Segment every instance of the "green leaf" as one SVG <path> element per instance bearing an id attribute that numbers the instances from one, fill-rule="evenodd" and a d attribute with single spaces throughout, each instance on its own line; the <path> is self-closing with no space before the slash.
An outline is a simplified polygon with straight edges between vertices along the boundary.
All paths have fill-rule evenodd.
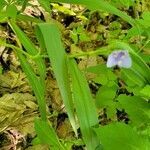
<path id="1" fill-rule="evenodd" d="M 38 0 L 39 4 L 46 10 L 44 11 L 50 12 L 50 0 Z"/>
<path id="2" fill-rule="evenodd" d="M 135 96 L 133 96 L 119 95 L 120 96 L 116 99 L 119 101 L 120 105 L 121 108 L 126 110 L 124 111 L 127 113 L 130 120 L 131 125 L 136 126 L 141 126 L 146 123 L 150 122 L 150 103 L 149 103 L 143 99 L 139 97 Z"/>
<path id="3" fill-rule="evenodd" d="M 17 12 L 18 11 L 16 6 L 12 4 L 13 5 L 8 5 L 6 9 L 7 16 L 11 18 L 16 18 Z"/>
<path id="4" fill-rule="evenodd" d="M 33 69 L 31 65 L 26 61 L 24 56 L 21 53 L 17 52 L 17 53 L 22 65 L 22 67 L 25 72 L 26 73 L 32 87 L 34 92 L 37 97 L 39 105 L 40 112 L 41 112 L 43 120 L 44 119 L 46 119 L 46 112 L 45 108 L 46 106 L 44 101 L 45 91 L 45 84 L 46 68 L 44 62 L 44 60 L 40 57 L 36 57 L 38 58 L 34 59 L 35 62 L 38 67 L 38 72 L 40 76 L 41 77 L 37 77 L 36 74 Z M 10 20 L 10 23 L 9 23 L 11 27 L 16 34 L 19 39 L 19 40 L 24 47 L 31 56 L 33 56 L 37 55 L 39 50 L 38 50 L 28 37 L 26 35 L 14 22 Z"/>
<path id="5" fill-rule="evenodd" d="M 0 0 L 0 11 L 2 11 L 5 5 L 6 7 L 6 3 L 7 4 L 5 0 Z"/>
<path id="6" fill-rule="evenodd" d="M 118 103 L 114 102 L 114 99 L 116 95 L 117 87 L 115 86 L 110 87 L 106 86 L 101 86 L 103 87 L 100 87 L 96 95 L 96 103 L 98 108 L 106 108 L 107 112 L 107 116 L 111 118 L 112 117 L 114 117 L 116 113 L 117 104 Z"/>
<path id="7" fill-rule="evenodd" d="M 18 55 L 21 65 L 21 66 L 23 70 L 27 76 L 28 80 L 29 80 L 30 84 L 31 85 L 36 97 L 37 97 L 39 108 L 41 114 L 41 118 L 44 120 L 48 119 L 46 117 L 46 104 L 44 96 L 45 98 L 45 92 L 43 86 L 44 82 L 43 84 L 41 81 L 36 75 L 33 69 L 29 63 L 28 63 L 26 58 L 22 53 L 18 52 L 17 53 L 17 57 Z"/>
<path id="8" fill-rule="evenodd" d="M 97 75 L 93 80 L 94 82 L 100 84 L 105 85 L 111 87 L 117 85 L 115 82 L 117 81 L 117 77 L 116 76 L 111 70 L 107 68 L 105 64 L 101 64 L 99 65 L 98 65 L 87 68 L 87 71 L 93 73 Z"/>
<path id="9" fill-rule="evenodd" d="M 70 87 L 70 83 L 69 76 L 67 66 L 66 57 L 67 57 L 61 41 L 60 33 L 58 28 L 55 24 L 49 23 L 41 23 L 43 24 L 38 24 L 37 28 L 38 36 L 39 34 L 41 38 L 39 38 L 40 42 L 42 47 L 45 48 L 48 54 L 57 82 L 65 105 L 65 107 L 68 113 L 71 124 L 76 134 L 77 134 L 76 122 L 74 112 L 74 107 L 73 103 L 72 98 Z"/>
<path id="10" fill-rule="evenodd" d="M 87 83 L 86 79 L 78 68 L 77 65 L 73 59 L 69 59 L 68 62 L 68 66 L 71 79 L 72 91 L 74 99 L 74 104 L 76 109 L 77 115 L 79 122 L 83 139 L 86 145 L 88 150 L 92 150 L 97 148 L 96 147 L 100 145 L 100 141 L 97 138 L 96 134 L 93 132 L 92 127 L 98 124 L 98 118 L 95 105 L 92 97 L 90 93 L 90 90 Z"/>
<path id="11" fill-rule="evenodd" d="M 19 40 L 24 47 L 31 56 L 33 56 L 37 55 L 39 51 L 36 47 L 27 36 L 16 24 L 15 22 L 11 21 L 10 20 L 10 25 L 13 30 L 16 34 L 19 39 Z M 44 62 L 42 58 L 37 58 L 39 59 L 35 59 L 35 63 L 37 64 L 40 77 L 41 77 L 41 82 L 42 80 L 41 84 L 45 83 L 44 82 L 46 73 L 46 68 Z M 43 90 L 44 88 L 45 90 L 44 86 L 43 84 Z"/>
<path id="12" fill-rule="evenodd" d="M 128 86 L 133 86 L 131 87 L 136 86 L 137 86 L 141 87 L 145 85 L 146 84 L 146 80 L 140 75 L 136 75 L 138 74 L 133 71 L 134 70 L 128 69 L 123 69 L 121 70 L 122 76 L 122 78 Z"/>
<path id="13" fill-rule="evenodd" d="M 141 94 L 149 98 L 150 98 L 150 85 L 146 85 L 140 92 Z"/>
<path id="14" fill-rule="evenodd" d="M 35 118 L 35 129 L 39 139 L 40 139 L 40 140 L 42 144 L 46 144 L 49 145 L 52 150 L 65 150 L 64 146 L 60 143 L 60 142 L 55 131 L 49 123 L 41 120 L 37 118 L 36 120 Z"/>
<path id="15" fill-rule="evenodd" d="M 120 3 L 124 6 L 128 8 L 130 7 L 128 6 L 132 6 L 134 4 L 134 0 L 119 0 Z"/>
<path id="16" fill-rule="evenodd" d="M 102 145 L 105 150 L 147 150 L 149 149 L 149 145 L 148 140 L 147 140 L 143 137 L 142 137 L 135 132 L 131 127 L 125 124 L 121 123 L 113 123 L 105 126 L 101 126 L 98 128 L 93 129 L 95 130 L 98 136 L 101 141 Z"/>
<path id="17" fill-rule="evenodd" d="M 18 14 L 16 18 L 17 20 L 26 21 L 30 21 L 36 23 L 43 23 L 44 21 L 40 19 L 26 15 L 22 14 Z"/>
<path id="18" fill-rule="evenodd" d="M 113 99 L 115 98 L 117 89 L 118 88 L 114 87 L 101 86 L 98 91 L 96 95 L 96 101 L 98 105 L 102 108 L 102 107 L 106 107 L 110 105 L 110 103 L 113 103 Z"/>
<path id="19" fill-rule="evenodd" d="M 142 15 L 142 19 L 138 19 L 139 22 L 146 28 L 150 27 L 149 20 L 150 22 L 150 17 L 149 19 L 150 12 L 148 11 L 144 11 Z"/>

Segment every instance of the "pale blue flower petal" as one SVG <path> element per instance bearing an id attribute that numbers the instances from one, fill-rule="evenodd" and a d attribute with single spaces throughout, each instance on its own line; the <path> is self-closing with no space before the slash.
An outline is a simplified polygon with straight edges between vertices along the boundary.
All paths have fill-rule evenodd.
<path id="1" fill-rule="evenodd" d="M 108 64 L 106 64 L 108 68 L 111 67 L 113 67 L 117 65 L 117 66 L 125 68 L 130 68 L 132 64 L 132 61 L 130 56 L 129 55 L 127 50 L 116 50 L 118 51 L 114 51 L 108 56 L 107 63 Z"/>
<path id="2" fill-rule="evenodd" d="M 132 61 L 130 57 L 131 56 L 129 56 L 125 57 L 123 60 L 122 58 L 122 63 L 117 65 L 120 67 L 127 68 L 130 68 L 132 65 Z"/>
<path id="3" fill-rule="evenodd" d="M 117 63 L 117 62 L 113 55 L 114 54 L 110 54 L 108 57 L 107 62 L 107 64 L 106 64 L 108 68 L 112 67 L 118 64 Z"/>

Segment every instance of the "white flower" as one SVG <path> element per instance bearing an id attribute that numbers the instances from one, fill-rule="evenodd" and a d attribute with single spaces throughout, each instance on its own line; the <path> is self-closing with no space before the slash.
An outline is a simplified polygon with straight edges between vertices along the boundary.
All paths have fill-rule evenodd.
<path id="1" fill-rule="evenodd" d="M 116 66 L 126 68 L 130 68 L 132 64 L 132 61 L 130 56 L 127 50 L 116 50 L 118 51 L 114 51 L 108 56 L 107 63 L 108 64 L 106 64 L 108 68 Z"/>

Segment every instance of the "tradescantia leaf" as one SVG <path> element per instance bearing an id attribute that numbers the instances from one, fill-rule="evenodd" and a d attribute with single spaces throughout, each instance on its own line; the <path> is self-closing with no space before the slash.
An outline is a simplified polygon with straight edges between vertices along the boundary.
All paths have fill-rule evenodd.
<path id="1" fill-rule="evenodd" d="M 77 115 L 79 122 L 83 139 L 85 143 L 88 150 L 92 150 L 95 149 L 100 146 L 100 142 L 97 137 L 95 133 L 93 132 L 92 127 L 98 124 L 98 118 L 95 105 L 92 97 L 90 93 L 90 90 L 87 83 L 86 79 L 78 68 L 77 65 L 73 59 L 69 59 L 71 60 L 68 60 L 68 66 L 71 80 L 72 90 L 74 100 L 74 104 L 76 109 Z"/>
<path id="2" fill-rule="evenodd" d="M 97 128 L 94 129 L 98 136 L 101 141 L 101 143 L 104 149 L 107 150 L 148 150 L 150 145 L 148 140 L 147 140 L 143 137 L 139 135 L 128 125 L 121 123 L 114 123 L 104 126 L 99 126 L 101 127 Z"/>
<path id="3" fill-rule="evenodd" d="M 65 107 L 68 113 L 71 124 L 77 136 L 76 119 L 75 121 L 74 108 L 70 87 L 70 83 L 66 60 L 67 56 L 64 49 L 62 44 L 61 41 L 60 33 L 58 28 L 55 24 L 49 23 L 42 23 L 37 25 L 37 35 L 40 36 L 39 40 L 42 47 L 47 51 L 55 76 L 60 90 L 63 101 L 64 101 Z"/>
<path id="4" fill-rule="evenodd" d="M 27 36 L 17 25 L 14 21 L 10 20 L 9 24 L 10 24 L 11 27 L 19 39 L 19 40 L 24 47 L 30 55 L 34 56 L 38 54 L 38 50 L 39 51 L 36 47 Z M 35 59 L 35 63 L 37 64 L 40 77 L 41 77 L 41 79 L 43 82 L 44 84 L 45 74 L 46 72 L 46 68 L 43 60 L 41 59 L 43 58 L 37 58 L 39 59 Z"/>
<path id="5" fill-rule="evenodd" d="M 49 145 L 52 150 L 65 150 L 65 148 L 60 142 L 55 131 L 51 125 L 47 122 L 43 121 L 42 120 L 37 118 L 36 120 L 35 118 L 35 129 L 37 133 L 38 137 L 40 140 L 42 144 L 46 144 Z"/>
<path id="6" fill-rule="evenodd" d="M 44 89 L 42 85 L 45 83 L 41 84 L 41 80 L 37 77 L 33 69 L 29 63 L 27 62 L 26 58 L 22 53 L 18 52 L 17 51 L 17 55 L 20 61 L 21 65 L 22 68 L 25 73 L 26 74 L 29 81 L 31 85 L 36 97 L 37 97 L 39 108 L 41 114 L 41 118 L 44 120 L 46 120 L 46 104 L 44 96 L 45 96 Z"/>
<path id="7" fill-rule="evenodd" d="M 146 85 L 140 92 L 143 96 L 150 98 L 150 85 Z"/>
<path id="8" fill-rule="evenodd" d="M 29 62 L 27 61 L 25 56 L 20 51 L 16 51 L 16 52 L 18 56 L 22 67 L 27 76 L 28 79 L 30 83 L 37 98 L 41 115 L 42 119 L 45 120 L 46 120 L 46 110 L 45 95 L 45 84 L 46 68 L 43 59 L 40 57 L 39 56 L 36 60 L 35 58 L 35 63 L 36 63 L 38 67 L 38 71 L 40 76 L 39 78 L 34 71 L 34 70 Z M 35 56 L 38 52 L 37 48 L 35 46 L 26 35 L 16 24 L 14 21 L 10 20 L 9 24 L 10 26 L 16 34 L 19 39 L 19 40 L 24 47 L 31 56 Z"/>
<path id="9" fill-rule="evenodd" d="M 125 110 L 128 115 L 131 125 L 136 126 L 141 126 L 145 124 L 145 123 L 149 123 L 150 121 L 150 104 L 148 102 L 141 98 L 137 96 L 133 96 L 119 95 L 120 96 L 116 99 L 119 101 L 121 109 L 125 109 Z"/>
<path id="10" fill-rule="evenodd" d="M 117 104 L 118 103 L 114 102 L 114 97 L 115 99 L 117 89 L 116 86 L 109 87 L 107 86 L 101 86 L 98 91 L 96 95 L 96 103 L 98 108 L 106 108 L 107 112 L 108 119 L 110 117 L 114 117 L 116 113 Z"/>

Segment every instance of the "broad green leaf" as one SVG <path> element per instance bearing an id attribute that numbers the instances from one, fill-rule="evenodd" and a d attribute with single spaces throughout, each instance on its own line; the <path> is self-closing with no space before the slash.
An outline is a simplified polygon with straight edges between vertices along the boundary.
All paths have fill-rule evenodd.
<path id="1" fill-rule="evenodd" d="M 118 84 L 114 83 L 117 81 L 117 77 L 116 76 L 111 70 L 112 69 L 108 69 L 105 64 L 102 64 L 98 65 L 87 68 L 87 71 L 92 73 L 96 74 L 96 76 L 93 80 L 94 82 L 100 84 L 105 85 L 109 87 L 115 86 Z"/>
<path id="2" fill-rule="evenodd" d="M 116 97 L 117 87 L 115 86 L 110 87 L 106 86 L 101 86 L 98 91 L 96 95 L 96 103 L 98 108 L 106 108 L 107 114 L 107 116 L 111 118 L 112 117 L 114 117 L 116 113 L 117 104 L 118 103 L 114 102 L 115 95 Z"/>
<path id="3" fill-rule="evenodd" d="M 150 17 L 150 12 L 148 11 L 144 11 L 142 15 L 142 18 L 145 20 L 150 21 L 149 15 Z"/>
<path id="4" fill-rule="evenodd" d="M 88 86 L 87 82 L 85 78 L 78 68 L 77 65 L 73 59 L 69 59 L 68 62 L 68 66 L 71 80 L 71 84 L 74 101 L 74 104 L 76 109 L 77 115 L 79 122 L 83 139 L 86 145 L 88 150 L 94 150 L 100 145 L 100 141 L 97 138 L 96 134 L 93 132 L 92 127 L 98 124 L 98 118 L 95 105 L 92 97 L 90 93 L 90 90 Z"/>
<path id="5" fill-rule="evenodd" d="M 149 20 L 150 22 L 149 14 L 150 16 L 150 12 L 148 11 L 144 11 L 142 15 L 142 19 L 138 19 L 138 23 L 139 22 L 146 28 L 150 27 Z"/>
<path id="6" fill-rule="evenodd" d="M 74 114 L 74 107 L 73 103 L 72 98 L 70 87 L 70 81 L 68 73 L 66 58 L 67 57 L 65 51 L 61 42 L 60 32 L 58 28 L 55 24 L 49 23 L 44 23 L 42 24 L 38 24 L 37 28 L 38 36 L 39 34 L 41 38 L 39 38 L 40 42 L 42 47 L 45 48 L 48 54 L 51 64 L 52 67 L 60 90 L 63 101 L 64 101 L 65 107 L 68 113 L 71 124 L 76 134 L 77 134 L 76 122 Z"/>
<path id="7" fill-rule="evenodd" d="M 98 105 L 102 108 L 103 107 L 108 107 L 110 103 L 113 103 L 113 99 L 115 98 L 117 89 L 118 88 L 114 87 L 101 86 L 98 91 L 96 95 L 96 101 Z"/>
<path id="8" fill-rule="evenodd" d="M 141 98 L 136 96 L 133 96 L 119 95 L 120 96 L 116 99 L 119 101 L 121 109 L 125 109 L 125 111 L 128 115 L 131 125 L 137 126 L 141 126 L 146 123 L 150 122 L 150 104 L 148 102 Z"/>
<path id="9" fill-rule="evenodd" d="M 51 125 L 50 124 L 50 123 L 43 121 L 40 119 L 36 118 L 35 121 L 35 129 L 39 139 L 40 139 L 41 143 L 46 144 L 50 146 L 50 149 L 55 150 L 65 150 L 65 148 L 60 142 L 55 131 Z"/>
<path id="10" fill-rule="evenodd" d="M 14 18 L 16 18 L 17 12 L 18 11 L 16 6 L 12 4 L 13 5 L 8 5 L 6 9 L 6 11 L 7 17 Z"/>
<path id="11" fill-rule="evenodd" d="M 150 85 L 146 85 L 140 92 L 141 94 L 149 98 L 150 98 Z"/>
<path id="12" fill-rule="evenodd" d="M 136 74 L 133 70 L 129 69 L 123 69 L 121 70 L 122 76 L 122 78 L 128 86 L 133 86 L 131 87 L 136 86 L 140 86 L 141 87 L 145 85 L 146 84 L 146 80 L 142 77 L 144 76 L 139 75 L 141 74 L 137 75 L 138 71 Z"/>
<path id="13" fill-rule="evenodd" d="M 101 126 L 98 128 L 93 129 L 95 130 L 100 140 L 102 145 L 105 150 L 148 150 L 150 145 L 147 139 L 143 137 L 142 137 L 135 132 L 130 126 L 122 123 L 113 123 L 105 126 Z"/>

